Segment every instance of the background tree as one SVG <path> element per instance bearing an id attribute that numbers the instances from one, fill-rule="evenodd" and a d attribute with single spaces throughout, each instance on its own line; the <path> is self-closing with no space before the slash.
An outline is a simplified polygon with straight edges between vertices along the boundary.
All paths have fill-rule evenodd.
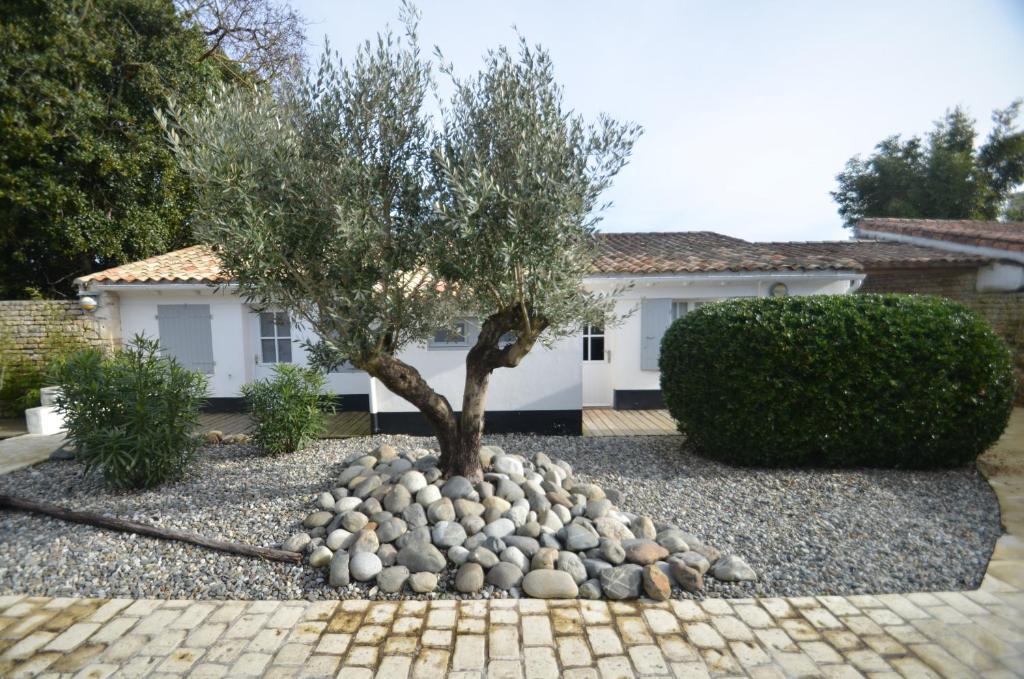
<path id="1" fill-rule="evenodd" d="M 517 366 L 537 342 L 550 342 L 605 314 L 609 300 L 585 292 L 580 285 L 592 259 L 598 196 L 625 163 L 640 129 L 604 118 L 590 126 L 565 107 L 546 52 L 521 45 L 517 57 L 504 48 L 490 53 L 479 76 L 455 83 L 456 93 L 438 130 L 423 108 L 432 88 L 431 67 L 417 49 L 414 17 L 407 17 L 405 37 L 388 32 L 362 46 L 351 64 L 339 66 L 327 55 L 316 74 L 293 92 L 225 90 L 210 105 L 176 113 L 167 123 L 169 136 L 199 192 L 197 233 L 219 252 L 243 295 L 252 302 L 280 304 L 323 338 L 312 350 L 322 364 L 348 360 L 418 407 L 436 431 L 446 472 L 474 477 L 480 473 L 478 453 L 489 376 L 498 368 Z M 468 353 L 461 415 L 399 353 L 466 316 L 482 319 L 478 339 Z"/>
<path id="2" fill-rule="evenodd" d="M 1005 109 L 993 112 L 994 127 L 985 142 L 976 149 L 975 122 L 959 107 L 947 112 L 925 139 L 915 136 L 903 141 L 898 135 L 887 138 L 878 144 L 874 153 L 866 159 L 856 155 L 847 162 L 845 170 L 837 176 L 839 188 L 831 194 L 839 205 L 839 213 L 850 227 L 863 217 L 886 217 L 964 219 L 996 219 L 1005 207 L 1008 197 L 1024 179 L 1024 133 L 1015 126 L 1022 102 L 1018 100 Z"/>
<path id="3" fill-rule="evenodd" d="M 153 113 L 172 93 L 182 101 L 197 102 L 221 76 L 213 62 L 196 63 L 207 47 L 199 31 L 184 27 L 170 0 L 99 0 L 76 2 L 61 0 L 15 0 L 5 3 L 0 26 L 0 251 L 0 296 L 21 297 L 38 292 L 50 296 L 68 295 L 75 276 L 186 245 L 191 241 L 188 219 L 193 204 L 189 181 L 167 147 Z"/>
<path id="4" fill-rule="evenodd" d="M 1024 222 L 1024 192 L 1017 192 L 1010 195 L 1005 206 L 1002 217 L 1004 221 L 1017 221 Z"/>
<path id="5" fill-rule="evenodd" d="M 304 62 L 305 19 L 286 3 L 273 0 L 174 0 L 187 25 L 194 25 L 204 34 L 208 46 L 198 60 L 215 59 L 225 60 L 245 74 L 270 82 L 293 73 Z"/>

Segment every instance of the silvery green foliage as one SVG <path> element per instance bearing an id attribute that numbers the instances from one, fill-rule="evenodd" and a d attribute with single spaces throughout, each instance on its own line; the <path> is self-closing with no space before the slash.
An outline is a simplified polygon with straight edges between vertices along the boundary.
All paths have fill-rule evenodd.
<path id="1" fill-rule="evenodd" d="M 327 52 L 314 76 L 291 91 L 221 89 L 205 108 L 175 112 L 163 121 L 170 140 L 198 188 L 203 209 L 196 216 L 196 234 L 215 247 L 246 299 L 278 304 L 312 327 L 324 342 L 309 349 L 323 365 L 346 358 L 363 369 L 469 314 L 490 321 L 487 342 L 509 331 L 522 339 L 514 352 L 487 362 L 489 369 L 516 364 L 533 345 L 575 331 L 581 322 L 596 320 L 608 311 L 609 299 L 584 292 L 580 284 L 592 261 L 600 194 L 625 163 L 640 129 L 604 118 L 592 126 L 564 107 L 548 54 L 522 43 L 517 56 L 503 48 L 489 53 L 481 74 L 455 83 L 455 94 L 437 126 L 423 106 L 434 90 L 431 65 L 418 51 L 414 11 L 408 11 L 404 36 L 385 33 L 363 44 L 350 64 Z"/>
<path id="2" fill-rule="evenodd" d="M 584 291 L 581 284 L 595 255 L 594 228 L 601 212 L 600 196 L 626 162 L 641 129 L 637 125 L 619 123 L 603 115 L 593 126 L 564 106 L 562 88 L 557 84 L 549 53 L 520 40 L 518 56 L 504 47 L 488 52 L 483 70 L 472 78 L 458 80 L 447 66 L 442 69 L 454 79 L 455 93 L 445 115 L 442 152 L 440 158 L 442 197 L 440 209 L 444 226 L 446 248 L 437 255 L 439 269 L 468 293 L 460 297 L 461 306 L 485 320 L 498 310 L 521 309 L 516 325 L 505 330 L 527 332 L 538 322 L 546 328 L 541 341 L 577 332 L 581 321 L 606 322 L 611 298 Z"/>
<path id="3" fill-rule="evenodd" d="M 207 107 L 174 113 L 164 122 L 180 160 L 196 181 L 203 209 L 196 215 L 195 233 L 217 250 L 244 296 L 254 302 L 273 301 L 307 323 L 329 344 L 320 354 L 356 358 L 395 352 L 413 340 L 421 339 L 451 317 L 450 296 L 431 276 L 435 189 L 430 165 L 434 134 L 422 104 L 432 89 L 430 64 L 420 57 L 412 30 L 402 39 L 388 32 L 361 46 L 353 62 L 344 64 L 327 50 L 315 75 L 290 91 L 276 95 L 267 90 L 221 89 Z"/>

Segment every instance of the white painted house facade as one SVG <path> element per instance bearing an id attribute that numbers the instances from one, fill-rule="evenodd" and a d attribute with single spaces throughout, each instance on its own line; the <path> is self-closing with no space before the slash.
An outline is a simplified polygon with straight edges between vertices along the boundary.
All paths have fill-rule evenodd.
<path id="1" fill-rule="evenodd" d="M 549 348 L 537 346 L 517 368 L 496 370 L 488 392 L 486 431 L 581 434 L 583 407 L 647 408 L 661 407 L 658 360 L 661 337 L 672 321 L 700 305 L 724 299 L 773 295 L 847 294 L 856 291 L 864 277 L 862 264 L 851 255 L 884 249 L 887 256 L 897 261 L 912 254 L 945 257 L 950 254 L 905 244 L 808 243 L 804 244 L 753 243 L 708 232 L 599 234 L 600 254 L 584 286 L 596 291 L 615 292 L 615 323 L 582 329 L 578 336 L 562 339 Z M 158 339 L 163 349 L 188 367 L 209 375 L 211 410 L 233 410 L 241 407 L 240 391 L 243 384 L 269 375 L 276 363 L 307 363 L 302 344 L 308 332 L 279 311 L 262 311 L 245 304 L 221 270 L 218 258 L 200 245 L 78 278 L 79 294 L 97 302 L 95 312 L 124 343 L 139 333 Z M 342 369 L 327 375 L 328 389 L 338 397 L 342 410 L 370 411 L 375 431 L 387 433 L 429 433 L 426 422 L 413 406 L 361 371 Z M 462 336 L 441 332 L 424 344 L 404 350 L 400 357 L 417 368 L 434 388 L 455 404 L 461 403 L 465 355 L 474 338 L 472 321 L 467 319 Z"/>

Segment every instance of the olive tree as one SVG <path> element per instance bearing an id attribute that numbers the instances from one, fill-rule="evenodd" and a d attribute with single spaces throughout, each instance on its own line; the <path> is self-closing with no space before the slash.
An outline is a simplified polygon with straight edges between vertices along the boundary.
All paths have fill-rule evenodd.
<path id="1" fill-rule="evenodd" d="M 221 89 L 205 107 L 173 112 L 163 120 L 171 142 L 198 189 L 197 235 L 218 252 L 243 297 L 257 304 L 278 304 L 311 328 L 320 339 L 307 349 L 324 366 L 347 360 L 417 407 L 433 427 L 440 444 L 442 469 L 473 478 L 481 473 L 478 457 L 489 377 L 496 369 L 516 367 L 534 347 L 577 332 L 582 323 L 602 320 L 609 311 L 609 298 L 585 291 L 581 285 L 592 260 L 601 194 L 627 160 L 640 128 L 603 118 L 591 125 L 565 107 L 547 52 L 521 42 L 517 53 L 503 48 L 488 53 L 480 74 L 460 80 L 443 64 L 440 71 L 452 77 L 454 94 L 437 117 L 426 110 L 435 90 L 432 64 L 418 50 L 414 20 L 400 37 L 388 31 L 361 45 L 350 64 L 328 53 L 305 83 L 286 92 Z M 469 316 L 480 320 L 480 332 L 467 354 L 463 401 L 459 411 L 402 357 L 402 350 Z"/>

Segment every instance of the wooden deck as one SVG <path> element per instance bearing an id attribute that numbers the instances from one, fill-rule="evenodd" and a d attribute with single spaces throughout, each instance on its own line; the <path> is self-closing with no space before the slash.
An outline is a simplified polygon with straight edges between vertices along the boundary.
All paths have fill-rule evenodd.
<path id="1" fill-rule="evenodd" d="M 370 414 L 366 412 L 343 412 L 326 414 L 326 431 L 322 438 L 344 438 L 360 436 L 369 436 L 371 432 L 371 425 Z M 246 433 L 250 430 L 252 424 L 248 415 L 241 413 L 202 413 L 200 417 L 200 427 L 201 431 L 217 430 L 226 435 Z"/>
<path id="2" fill-rule="evenodd" d="M 620 436 L 653 436 L 678 435 L 677 425 L 666 410 L 616 410 L 608 408 L 585 408 L 583 412 L 583 435 L 595 437 Z"/>

